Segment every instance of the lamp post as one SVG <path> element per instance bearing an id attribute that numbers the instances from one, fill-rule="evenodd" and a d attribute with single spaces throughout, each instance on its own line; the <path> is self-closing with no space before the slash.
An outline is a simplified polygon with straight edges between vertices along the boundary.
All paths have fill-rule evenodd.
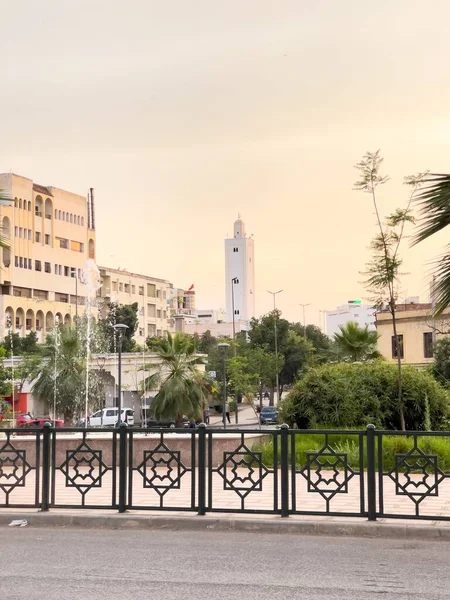
<path id="1" fill-rule="evenodd" d="M 121 365 L 122 345 L 122 341 L 124 332 L 128 329 L 128 325 L 118 323 L 112 327 L 118 335 L 118 345 L 117 343 L 118 351 L 118 420 L 117 424 L 119 427 L 121 423 L 122 399 L 122 374 Z"/>
<path id="2" fill-rule="evenodd" d="M 273 296 L 274 325 L 274 341 L 275 349 L 276 371 L 276 383 L 277 405 L 279 401 L 279 383 L 278 360 L 278 354 L 277 331 L 277 325 L 276 302 L 276 295 L 280 294 L 284 290 L 279 290 L 276 292 L 269 291 L 267 292 Z"/>
<path id="3" fill-rule="evenodd" d="M 235 277 L 231 279 L 231 284 L 232 306 L 232 318 L 233 334 L 234 352 L 234 356 L 236 356 L 236 343 L 235 336 L 236 338 L 235 321 L 235 302 L 234 289 L 234 285 L 239 282 L 238 278 Z"/>
<path id="4" fill-rule="evenodd" d="M 303 319 L 304 333 L 304 337 L 305 341 L 307 339 L 306 330 L 306 323 L 305 312 L 305 308 L 311 304 L 309 303 L 305 304 L 299 304 L 303 309 Z"/>
<path id="5" fill-rule="evenodd" d="M 76 308 L 75 321 L 77 327 L 78 321 L 78 278 L 77 269 L 73 267 L 71 269 L 71 274 L 75 279 L 75 286 L 76 304 Z"/>
<path id="6" fill-rule="evenodd" d="M 222 351 L 223 365 L 223 406 L 222 410 L 223 424 L 225 430 L 226 428 L 226 414 L 227 394 L 227 390 L 226 367 L 226 360 L 227 350 L 231 345 L 227 343 L 219 343 L 218 346 Z"/>

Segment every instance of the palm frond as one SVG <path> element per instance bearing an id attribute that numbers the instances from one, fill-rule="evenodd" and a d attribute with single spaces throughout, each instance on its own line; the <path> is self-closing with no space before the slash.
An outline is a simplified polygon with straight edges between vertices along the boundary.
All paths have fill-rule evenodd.
<path id="1" fill-rule="evenodd" d="M 420 222 L 415 236 L 413 240 L 414 245 L 430 237 L 445 228 L 450 224 L 450 175 L 446 174 L 428 174 L 424 180 L 425 186 L 417 196 L 416 201 L 419 207 Z"/>

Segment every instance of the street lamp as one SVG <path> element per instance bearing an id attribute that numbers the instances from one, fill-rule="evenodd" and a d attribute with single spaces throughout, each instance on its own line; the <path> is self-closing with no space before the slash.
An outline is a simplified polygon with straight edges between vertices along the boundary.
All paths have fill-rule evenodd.
<path id="1" fill-rule="evenodd" d="M 227 350 L 231 345 L 227 343 L 219 343 L 218 346 L 222 351 L 223 365 L 223 389 L 224 387 L 223 396 L 223 407 L 222 411 L 223 423 L 224 429 L 226 429 L 226 414 L 227 394 L 227 390 L 226 367 L 226 360 Z"/>
<path id="2" fill-rule="evenodd" d="M 78 323 L 78 278 L 77 269 L 73 267 L 71 269 L 71 276 L 75 278 L 75 285 L 76 305 L 76 309 L 75 320 L 76 326 Z"/>
<path id="3" fill-rule="evenodd" d="M 235 321 L 235 306 L 234 285 L 238 283 L 239 283 L 239 279 L 235 277 L 231 279 L 231 284 L 232 306 L 232 316 L 233 332 L 234 354 L 235 357 L 236 355 L 236 343 L 235 336 L 236 338 Z"/>
<path id="4" fill-rule="evenodd" d="M 306 330 L 306 323 L 305 312 L 305 308 L 311 304 L 309 303 L 305 304 L 299 304 L 303 309 L 303 320 L 304 332 L 304 336 L 305 340 L 307 339 Z"/>
<path id="5" fill-rule="evenodd" d="M 128 329 L 128 325 L 118 323 L 112 327 L 118 335 L 118 345 L 117 343 L 118 351 L 118 420 L 117 425 L 120 426 L 121 422 L 122 400 L 122 380 L 121 363 L 122 345 L 122 341 L 124 332 Z"/>
<path id="6" fill-rule="evenodd" d="M 284 290 L 279 290 L 276 292 L 269 291 L 267 292 L 273 296 L 274 325 L 274 339 L 275 347 L 276 369 L 276 383 L 277 405 L 279 402 L 279 383 L 278 360 L 278 356 L 277 333 L 277 325 L 276 302 L 276 295 L 280 294 Z"/>

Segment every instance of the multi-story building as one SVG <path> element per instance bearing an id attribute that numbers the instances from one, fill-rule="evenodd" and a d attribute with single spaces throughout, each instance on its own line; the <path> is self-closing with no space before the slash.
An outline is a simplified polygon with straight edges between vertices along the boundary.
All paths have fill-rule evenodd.
<path id="1" fill-rule="evenodd" d="M 111 302 L 121 305 L 138 304 L 139 325 L 135 335 L 136 343 L 143 345 L 147 336 L 155 336 L 164 337 L 168 331 L 174 331 L 173 319 L 171 314 L 174 310 L 173 305 L 178 300 L 177 291 L 169 281 L 148 276 L 136 274 L 128 271 L 103 267 L 99 267 L 102 284 L 97 295 L 106 302 Z"/>
<path id="2" fill-rule="evenodd" d="M 234 224 L 234 237 L 225 240 L 225 265 L 226 315 L 226 322 L 241 321 L 243 329 L 247 329 L 250 321 L 255 315 L 255 276 L 254 253 L 254 239 L 246 237 L 245 225 L 239 217 Z"/>
<path id="3" fill-rule="evenodd" d="M 41 186 L 24 177 L 9 173 L 0 175 L 0 189 L 12 199 L 10 205 L 1 204 L 0 209 L 0 223 L 9 248 L 0 251 L 0 328 L 2 337 L 7 330 L 13 330 L 23 336 L 32 331 L 38 331 L 40 341 L 44 341 L 46 333 L 52 329 L 56 321 L 71 323 L 78 312 L 83 315 L 85 305 L 86 287 L 83 281 L 83 271 L 87 266 L 89 258 L 95 260 L 96 252 L 95 220 L 93 190 L 86 197 L 51 186 Z"/>
<path id="4" fill-rule="evenodd" d="M 354 300 L 340 306 L 335 311 L 326 311 L 326 317 L 327 327 L 326 332 L 329 337 L 333 337 L 335 333 L 339 332 L 339 327 L 345 325 L 349 322 L 355 322 L 362 327 L 368 326 L 369 330 L 375 330 L 375 317 L 376 311 L 373 307 L 362 305 L 361 300 Z"/>
<path id="5" fill-rule="evenodd" d="M 432 315 L 432 303 L 426 303 L 397 304 L 396 325 L 401 362 L 421 367 L 433 361 L 433 348 L 435 341 L 450 334 L 450 309 L 446 309 L 439 319 L 434 319 Z M 391 313 L 387 310 L 376 313 L 376 327 L 378 335 L 378 351 L 389 361 L 395 362 L 397 358 Z"/>

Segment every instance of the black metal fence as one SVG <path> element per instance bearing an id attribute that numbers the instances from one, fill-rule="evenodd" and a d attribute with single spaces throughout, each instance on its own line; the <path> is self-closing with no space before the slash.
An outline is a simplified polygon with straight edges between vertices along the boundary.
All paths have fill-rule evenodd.
<path id="1" fill-rule="evenodd" d="M 201 426 L 196 429 L 149 430 L 125 427 L 97 430 L 73 428 L 55 429 L 48 425 L 42 430 L 0 429 L 0 507 L 49 509 L 56 508 L 73 508 L 168 511 L 193 511 L 201 515 L 211 512 L 236 512 L 277 514 L 285 518 L 291 514 L 354 517 L 363 517 L 373 520 L 381 517 L 450 520 L 450 432 L 408 432 L 376 431 L 372 425 L 363 431 L 311 430 L 291 430 L 286 426 L 269 430 L 225 430 Z"/>

